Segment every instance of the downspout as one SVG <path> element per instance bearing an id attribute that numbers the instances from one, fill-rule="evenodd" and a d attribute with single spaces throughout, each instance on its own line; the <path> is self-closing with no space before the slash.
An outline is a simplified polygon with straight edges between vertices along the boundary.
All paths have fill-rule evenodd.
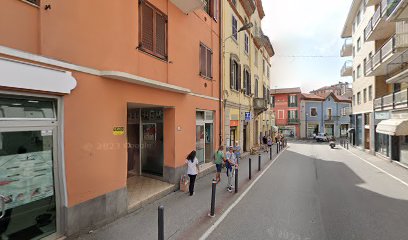
<path id="1" fill-rule="evenodd" d="M 223 14 L 222 2 L 224 1 L 218 1 L 219 5 L 219 44 L 220 48 L 219 57 L 219 62 L 220 66 L 219 71 L 219 132 L 220 130 L 219 137 L 219 146 L 221 146 L 223 142 L 223 131 L 222 133 L 223 125 L 222 115 L 223 109 L 222 103 L 223 101 L 223 80 L 222 82 L 223 76 L 223 66 L 224 68 L 222 52 L 224 51 L 222 42 L 223 35 L 222 30 L 223 32 L 222 24 Z"/>

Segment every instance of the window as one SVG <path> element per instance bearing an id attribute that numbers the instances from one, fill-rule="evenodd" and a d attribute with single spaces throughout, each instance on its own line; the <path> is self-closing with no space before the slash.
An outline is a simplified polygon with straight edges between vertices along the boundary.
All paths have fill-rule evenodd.
<path id="1" fill-rule="evenodd" d="M 310 116 L 312 117 L 316 117 L 318 115 L 317 112 L 317 108 L 313 107 L 311 108 L 310 109 Z"/>
<path id="2" fill-rule="evenodd" d="M 357 104 L 360 105 L 361 103 L 361 92 L 358 92 L 357 95 Z"/>
<path id="3" fill-rule="evenodd" d="M 361 38 L 362 37 L 358 38 L 357 43 L 357 52 L 359 52 L 361 48 Z"/>
<path id="4" fill-rule="evenodd" d="M 39 6 L 39 4 L 40 0 L 25 0 L 31 3 Z"/>
<path id="5" fill-rule="evenodd" d="M 284 119 L 285 115 L 284 117 L 284 110 L 278 110 L 278 119 Z"/>
<path id="6" fill-rule="evenodd" d="M 259 96 L 259 85 L 258 87 L 259 83 L 259 81 L 256 77 L 255 80 L 255 97 L 258 98 Z"/>
<path id="7" fill-rule="evenodd" d="M 357 79 L 361 77 L 361 65 L 358 65 L 357 68 Z"/>
<path id="8" fill-rule="evenodd" d="M 354 82 L 356 78 L 355 74 L 356 76 L 355 70 L 353 70 L 352 75 L 353 82 Z"/>
<path id="9" fill-rule="evenodd" d="M 231 1 L 234 6 L 236 6 L 236 0 L 233 0 Z"/>
<path id="10" fill-rule="evenodd" d="M 269 81 L 270 77 L 270 68 L 268 64 L 267 69 L 267 78 Z"/>
<path id="11" fill-rule="evenodd" d="M 368 96 L 370 102 L 371 100 L 372 102 L 373 97 L 372 92 L 372 85 L 369 86 L 368 94 L 369 98 Z"/>
<path id="12" fill-rule="evenodd" d="M 246 69 L 244 69 L 244 94 L 248 96 L 251 94 L 251 77 L 250 72 Z"/>
<path id="13" fill-rule="evenodd" d="M 205 5 L 204 6 L 204 11 L 215 20 L 217 20 L 218 16 L 218 0 L 204 0 Z"/>
<path id="14" fill-rule="evenodd" d="M 291 119 L 296 120 L 298 117 L 298 111 L 296 110 L 289 110 L 288 113 L 288 118 Z"/>
<path id="15" fill-rule="evenodd" d="M 263 58 L 263 73 L 265 76 L 265 60 Z"/>
<path id="16" fill-rule="evenodd" d="M 145 1 L 141 1 L 139 5 L 139 12 L 140 16 L 139 27 L 140 30 L 139 49 L 153 55 L 163 59 L 167 59 L 167 16 L 162 13 L 149 3 Z"/>
<path id="17" fill-rule="evenodd" d="M 266 99 L 267 99 L 267 95 L 268 95 L 266 86 L 263 86 L 263 98 Z"/>
<path id="18" fill-rule="evenodd" d="M 237 20 L 233 15 L 232 18 L 232 37 L 233 39 L 238 40 L 238 24 Z"/>
<path id="19" fill-rule="evenodd" d="M 360 10 L 357 14 L 357 19 L 356 26 L 358 26 L 360 24 L 361 20 L 361 12 Z"/>
<path id="20" fill-rule="evenodd" d="M 353 46 L 352 51 L 352 56 L 355 57 L 355 46 Z"/>
<path id="21" fill-rule="evenodd" d="M 352 98 L 353 98 L 353 105 L 356 105 L 356 96 L 354 94 Z"/>
<path id="22" fill-rule="evenodd" d="M 366 87 L 363 91 L 363 98 L 365 104 L 367 101 L 367 90 Z"/>
<path id="23" fill-rule="evenodd" d="M 275 106 L 275 96 L 271 96 L 271 101 L 270 99 L 272 107 L 274 108 Z"/>
<path id="24" fill-rule="evenodd" d="M 244 34 L 245 38 L 245 53 L 248 54 L 249 54 L 249 37 L 247 33 Z"/>
<path id="25" fill-rule="evenodd" d="M 258 66 L 258 51 L 256 47 L 255 50 L 255 57 L 254 64 L 257 68 Z"/>
<path id="26" fill-rule="evenodd" d="M 204 44 L 200 44 L 200 76 L 211 79 L 212 77 L 212 50 L 207 47 Z"/>
<path id="27" fill-rule="evenodd" d="M 297 96 L 295 95 L 289 95 L 288 98 L 288 106 L 291 107 L 297 107 Z"/>
<path id="28" fill-rule="evenodd" d="M 240 71 L 241 67 L 235 59 L 231 58 L 230 61 L 230 88 L 233 90 L 239 91 L 241 88 L 241 75 Z"/>

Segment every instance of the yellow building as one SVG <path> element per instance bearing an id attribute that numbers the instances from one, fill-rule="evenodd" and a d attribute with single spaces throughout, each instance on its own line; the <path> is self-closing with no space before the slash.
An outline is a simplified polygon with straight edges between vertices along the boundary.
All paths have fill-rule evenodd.
<path id="1" fill-rule="evenodd" d="M 223 29 L 222 33 L 223 45 L 222 59 L 223 61 L 223 80 L 224 133 L 223 135 L 224 145 L 234 146 L 237 141 L 244 151 L 250 151 L 250 148 L 259 144 L 262 136 L 272 134 L 272 116 L 268 110 L 269 106 L 270 70 L 270 58 L 274 55 L 274 51 L 268 37 L 263 34 L 261 28 L 261 21 L 265 14 L 264 13 L 261 0 L 246 0 L 222 1 L 222 19 Z"/>

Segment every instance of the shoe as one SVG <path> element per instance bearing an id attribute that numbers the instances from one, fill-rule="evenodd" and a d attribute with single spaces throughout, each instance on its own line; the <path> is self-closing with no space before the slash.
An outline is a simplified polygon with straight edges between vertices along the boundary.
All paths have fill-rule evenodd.
<path id="1" fill-rule="evenodd" d="M 232 185 L 229 187 L 232 189 L 234 189 L 234 186 Z"/>
<path id="2" fill-rule="evenodd" d="M 228 192 L 232 192 L 232 189 L 230 188 L 228 188 Z"/>

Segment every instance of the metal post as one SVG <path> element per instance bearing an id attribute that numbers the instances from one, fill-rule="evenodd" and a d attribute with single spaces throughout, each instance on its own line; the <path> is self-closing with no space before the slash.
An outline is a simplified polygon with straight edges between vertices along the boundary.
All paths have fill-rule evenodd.
<path id="1" fill-rule="evenodd" d="M 158 209 L 158 239 L 160 240 L 164 240 L 164 208 L 163 206 L 159 206 Z"/>
<path id="2" fill-rule="evenodd" d="M 215 215 L 215 203 L 216 187 L 217 181 L 214 179 L 213 178 L 212 185 L 212 189 L 211 204 L 210 217 L 214 217 Z"/>
<path id="3" fill-rule="evenodd" d="M 251 158 L 249 158 L 249 178 L 251 181 Z"/>
<path id="4" fill-rule="evenodd" d="M 261 171 L 261 154 L 259 154 L 258 157 L 258 171 Z"/>
<path id="5" fill-rule="evenodd" d="M 238 191 L 238 167 L 236 167 L 235 170 L 235 193 L 239 192 Z"/>
<path id="6" fill-rule="evenodd" d="M 277 155 L 279 152 L 279 142 L 276 142 L 277 149 L 276 147 L 277 150 L 276 151 Z"/>
<path id="7" fill-rule="evenodd" d="M 270 159 L 271 161 L 273 156 L 272 149 L 272 145 L 270 148 Z"/>

